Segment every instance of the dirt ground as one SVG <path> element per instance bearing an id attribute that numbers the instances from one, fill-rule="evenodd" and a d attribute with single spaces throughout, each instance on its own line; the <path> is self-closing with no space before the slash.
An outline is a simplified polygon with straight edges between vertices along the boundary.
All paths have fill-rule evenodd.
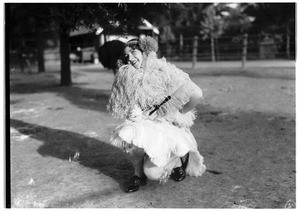
<path id="1" fill-rule="evenodd" d="M 72 65 L 73 87 L 60 87 L 60 74 L 58 64 L 46 65 L 46 73 L 38 74 L 21 73 L 17 71 L 11 73 L 7 88 L 10 88 L 11 203 L 13 208 L 295 208 L 296 199 L 295 96 L 295 63 L 283 61 L 262 61 L 260 62 L 248 62 L 245 71 L 240 70 L 240 62 L 197 63 L 196 70 L 190 70 L 191 63 L 174 63 L 179 67 L 183 68 L 202 89 L 204 94 L 204 101 L 197 107 L 198 116 L 192 129 L 198 143 L 200 153 L 204 156 L 207 171 L 199 178 L 189 176 L 182 182 L 169 181 L 165 186 L 151 180 L 138 191 L 130 194 L 124 193 L 123 184 L 133 173 L 133 169 L 125 154 L 108 143 L 110 133 L 121 122 L 113 117 L 105 110 L 113 79 L 112 72 L 102 68 L 99 64 Z"/>

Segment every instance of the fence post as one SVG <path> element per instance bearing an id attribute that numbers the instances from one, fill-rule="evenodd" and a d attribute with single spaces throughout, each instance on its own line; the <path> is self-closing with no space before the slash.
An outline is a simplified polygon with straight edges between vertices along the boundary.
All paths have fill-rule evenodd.
<path id="1" fill-rule="evenodd" d="M 194 70 L 197 61 L 197 56 L 198 42 L 198 36 L 194 36 L 193 43 L 193 64 L 192 68 L 194 71 L 195 69 Z"/>
<path id="2" fill-rule="evenodd" d="M 246 32 L 243 37 L 243 43 L 242 58 L 242 70 L 244 70 L 245 64 L 247 57 L 247 41 L 248 35 Z"/>
<path id="3" fill-rule="evenodd" d="M 212 62 L 215 62 L 216 61 L 215 52 L 215 47 L 214 38 L 215 37 L 211 36 L 211 58 Z"/>
<path id="4" fill-rule="evenodd" d="M 180 42 L 179 51 L 180 61 L 184 60 L 182 59 L 183 53 L 183 36 L 184 35 L 180 34 Z"/>
<path id="5" fill-rule="evenodd" d="M 290 37 L 289 32 L 290 34 L 289 25 L 290 24 L 287 24 L 286 29 L 287 34 L 286 37 L 286 51 L 287 59 L 290 59 Z"/>

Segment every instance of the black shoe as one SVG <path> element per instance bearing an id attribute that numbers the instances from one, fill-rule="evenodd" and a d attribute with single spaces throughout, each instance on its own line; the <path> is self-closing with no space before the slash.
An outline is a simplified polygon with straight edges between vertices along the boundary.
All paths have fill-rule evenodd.
<path id="1" fill-rule="evenodd" d="M 178 182 L 184 180 L 186 176 L 186 170 L 185 172 L 188 162 L 189 158 L 189 154 L 188 152 L 186 159 L 185 163 L 184 161 L 183 163 L 182 158 L 180 158 L 181 160 L 182 166 L 174 168 L 172 174 L 170 176 L 173 180 L 178 181 Z"/>
<path id="2" fill-rule="evenodd" d="M 138 188 L 141 186 L 147 185 L 146 184 L 147 179 L 146 175 L 144 175 L 141 177 L 140 177 L 136 175 L 134 175 L 129 181 L 126 186 L 125 191 L 126 192 L 134 192 L 140 189 Z"/>

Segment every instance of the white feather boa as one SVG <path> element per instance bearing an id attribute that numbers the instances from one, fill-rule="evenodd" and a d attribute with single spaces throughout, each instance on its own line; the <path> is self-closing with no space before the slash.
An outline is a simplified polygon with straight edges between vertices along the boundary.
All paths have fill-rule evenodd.
<path id="1" fill-rule="evenodd" d="M 193 125 L 195 117 L 195 110 L 182 115 L 178 110 L 189 101 L 192 88 L 192 83 L 188 75 L 174 65 L 167 63 L 165 59 L 158 59 L 155 52 L 149 54 L 144 63 L 144 68 L 136 69 L 130 65 L 125 65 L 120 68 L 113 83 L 112 92 L 107 109 L 114 117 L 124 119 L 129 119 L 137 106 L 142 110 L 148 110 L 159 104 L 169 95 L 171 95 L 171 99 L 161 107 L 156 113 L 157 117 L 157 121 L 162 118 L 167 121 L 180 127 L 189 127 Z M 179 86 L 181 88 L 177 90 Z"/>

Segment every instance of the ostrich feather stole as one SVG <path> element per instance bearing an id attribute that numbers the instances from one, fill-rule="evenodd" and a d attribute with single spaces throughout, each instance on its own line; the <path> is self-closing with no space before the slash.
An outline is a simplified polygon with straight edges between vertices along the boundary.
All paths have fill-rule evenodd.
<path id="1" fill-rule="evenodd" d="M 125 65 L 120 68 L 115 78 L 112 89 L 112 92 L 107 109 L 114 117 L 123 119 L 130 118 L 130 115 L 135 106 L 139 106 L 143 110 L 153 109 L 155 105 L 159 105 L 166 97 L 170 95 L 171 99 L 160 107 L 156 112 L 156 115 L 170 122 L 183 126 L 191 126 L 195 117 L 195 111 L 189 112 L 185 114 L 181 114 L 178 110 L 190 100 L 191 91 L 193 90 L 193 85 L 187 73 L 185 73 L 174 65 L 167 63 L 164 58 L 160 59 L 157 58 L 156 53 L 151 52 L 145 60 L 143 68 L 137 69 L 130 65 Z"/>

